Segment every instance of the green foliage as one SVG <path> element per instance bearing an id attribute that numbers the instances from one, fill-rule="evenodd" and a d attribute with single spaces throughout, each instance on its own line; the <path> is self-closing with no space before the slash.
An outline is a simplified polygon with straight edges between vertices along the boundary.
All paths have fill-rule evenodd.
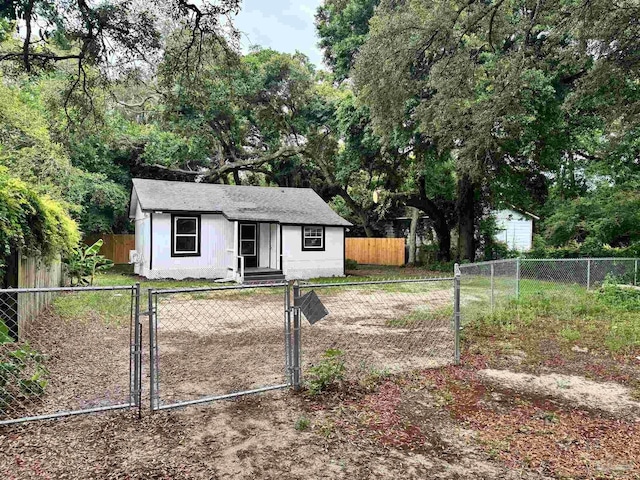
<path id="1" fill-rule="evenodd" d="M 597 291 L 588 291 L 584 288 L 564 286 L 544 282 L 532 281 L 529 285 L 521 286 L 521 298 L 500 303 L 492 314 L 485 307 L 465 330 L 465 335 L 481 341 L 484 337 L 505 341 L 526 352 L 528 361 L 535 362 L 548 353 L 539 351 L 542 345 L 557 344 L 566 351 L 577 345 L 595 352 L 621 354 L 636 357 L 640 352 L 640 293 L 635 290 L 607 284 Z"/>
<path id="2" fill-rule="evenodd" d="M 76 223 L 71 219 L 63 205 L 45 196 L 39 195 L 24 182 L 10 176 L 8 169 L 0 166 L 0 267 L 2 259 L 7 257 L 12 249 L 19 249 L 26 254 L 41 257 L 49 261 L 57 255 L 65 255 L 71 251 L 79 241 L 79 234 Z"/>
<path id="3" fill-rule="evenodd" d="M 103 271 L 113 267 L 113 261 L 99 254 L 100 249 L 103 244 L 103 240 L 99 239 L 91 246 L 80 246 L 74 249 L 70 255 L 64 259 L 67 272 L 70 277 L 72 285 L 93 285 L 96 272 Z"/>
<path id="4" fill-rule="evenodd" d="M 343 352 L 338 349 L 328 349 L 324 353 L 320 362 L 308 369 L 307 379 L 306 384 L 309 394 L 316 395 L 328 389 L 344 379 L 346 370 Z"/>
<path id="5" fill-rule="evenodd" d="M 294 425 L 295 430 L 299 431 L 303 431 L 307 430 L 310 426 L 311 423 L 309 419 L 303 416 L 297 419 Z"/>
<path id="6" fill-rule="evenodd" d="M 6 323 L 0 318 L 0 346 L 4 347 L 0 351 L 0 412 L 6 410 L 11 402 L 43 396 L 48 383 L 47 377 L 49 373 L 44 364 L 46 358 L 27 343 L 14 346 L 15 339 L 11 338 Z"/>
<path id="7" fill-rule="evenodd" d="M 345 264 L 347 270 L 356 270 L 358 267 L 358 263 L 356 260 L 350 259 L 346 259 Z"/>
<path id="8" fill-rule="evenodd" d="M 564 245 L 556 247 L 548 246 L 542 237 L 534 236 L 534 248 L 522 256 L 529 258 L 569 258 L 592 257 L 610 257 L 627 258 L 640 257 L 640 242 L 635 242 L 626 247 L 613 248 L 594 239 L 588 239 L 581 243 L 575 241 L 571 241 Z"/>
<path id="9" fill-rule="evenodd" d="M 319 7 L 316 14 L 316 22 L 317 32 L 320 39 L 320 47 L 324 49 L 325 62 L 330 66 L 338 80 L 343 80 L 349 76 L 358 49 L 366 40 L 369 27 L 369 20 L 380 0 L 327 0 Z"/>
<path id="10" fill-rule="evenodd" d="M 612 185 L 606 182 L 599 184 L 597 188 L 571 200 L 565 200 L 557 199 L 547 207 L 551 212 L 549 216 L 544 219 L 543 228 L 543 235 L 548 244 L 553 247 L 559 247 L 574 242 L 585 245 L 588 241 L 593 245 L 608 245 L 614 248 L 623 248 L 635 243 L 640 243 L 640 231 L 637 227 L 640 223 L 640 178 L 636 181 L 619 185 Z"/>
<path id="11" fill-rule="evenodd" d="M 631 311 L 636 312 L 640 312 L 640 290 L 620 286 L 611 283 L 605 282 L 598 293 L 599 300 L 603 303 L 612 308 L 627 312 Z"/>

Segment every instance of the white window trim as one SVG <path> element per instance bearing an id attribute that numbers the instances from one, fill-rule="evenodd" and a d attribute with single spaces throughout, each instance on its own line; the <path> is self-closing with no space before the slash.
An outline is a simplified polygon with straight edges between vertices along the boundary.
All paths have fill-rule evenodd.
<path id="1" fill-rule="evenodd" d="M 199 253 L 200 241 L 199 237 L 200 227 L 200 217 L 196 216 L 173 216 L 173 238 L 171 239 L 172 243 L 172 254 L 177 256 L 184 255 L 198 255 Z M 181 234 L 177 233 L 177 222 L 182 219 L 195 220 L 196 224 L 196 232 L 192 234 Z M 177 250 L 177 241 L 176 241 L 178 237 L 195 237 L 195 250 Z"/>
<path id="2" fill-rule="evenodd" d="M 324 227 L 310 226 L 303 226 L 302 234 L 303 238 L 302 240 L 303 250 L 324 250 L 325 244 L 324 246 L 325 240 L 325 231 Z M 306 239 L 311 239 L 314 238 L 320 238 L 320 245 L 307 246 Z M 320 235 L 307 235 L 307 229 L 316 229 L 320 231 Z"/>

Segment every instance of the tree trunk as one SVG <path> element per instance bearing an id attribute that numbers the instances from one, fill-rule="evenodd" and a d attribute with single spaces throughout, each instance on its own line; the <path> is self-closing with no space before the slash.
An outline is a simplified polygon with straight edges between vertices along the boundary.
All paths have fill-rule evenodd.
<path id="1" fill-rule="evenodd" d="M 451 232 L 448 224 L 444 221 L 439 222 L 434 220 L 433 227 L 436 234 L 439 248 L 438 255 L 438 260 L 443 262 L 447 262 L 451 260 Z"/>
<path id="2" fill-rule="evenodd" d="M 409 236 L 409 255 L 408 264 L 413 266 L 416 262 L 416 253 L 417 227 L 420 213 L 418 209 L 410 207 L 412 212 Z"/>
<path id="3" fill-rule="evenodd" d="M 458 222 L 459 240 L 458 253 L 461 260 L 468 260 L 472 262 L 475 260 L 476 243 L 475 238 L 475 186 L 469 175 L 464 174 L 458 182 L 458 200 L 457 204 Z"/>

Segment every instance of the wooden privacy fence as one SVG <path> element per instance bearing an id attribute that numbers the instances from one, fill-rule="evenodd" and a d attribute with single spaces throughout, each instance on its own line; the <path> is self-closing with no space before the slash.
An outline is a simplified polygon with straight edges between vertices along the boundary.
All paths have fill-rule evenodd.
<path id="1" fill-rule="evenodd" d="M 135 235 L 131 234 L 103 234 L 101 235 L 90 235 L 84 238 L 84 244 L 91 245 L 101 238 L 104 242 L 100 250 L 100 254 L 111 260 L 116 264 L 125 264 L 129 262 L 129 250 L 135 250 Z"/>
<path id="2" fill-rule="evenodd" d="M 346 238 L 346 258 L 354 260 L 361 264 L 388 265 L 393 265 L 397 266 L 404 265 L 405 261 L 405 238 Z"/>
<path id="3" fill-rule="evenodd" d="M 60 287 L 64 280 L 63 267 L 59 258 L 46 262 L 37 258 L 24 256 L 19 251 L 12 251 L 7 260 L 6 274 L 0 283 L 0 288 L 41 288 Z M 51 303 L 54 295 L 50 292 L 14 293 L 9 290 L 2 290 L 0 294 L 0 318 L 9 330 L 9 334 L 14 338 L 21 338 L 27 323 L 36 318 L 41 311 Z"/>

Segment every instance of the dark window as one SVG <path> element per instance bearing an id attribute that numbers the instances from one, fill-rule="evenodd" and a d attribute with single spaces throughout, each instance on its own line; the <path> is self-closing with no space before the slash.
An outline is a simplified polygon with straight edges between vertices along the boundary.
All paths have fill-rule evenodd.
<path id="1" fill-rule="evenodd" d="M 303 229 L 302 250 L 324 250 L 325 246 L 324 244 L 325 240 L 325 232 L 324 227 L 310 226 L 304 226 Z"/>
<path id="2" fill-rule="evenodd" d="M 174 215 L 172 218 L 172 256 L 200 256 L 200 216 L 180 216 Z"/>

